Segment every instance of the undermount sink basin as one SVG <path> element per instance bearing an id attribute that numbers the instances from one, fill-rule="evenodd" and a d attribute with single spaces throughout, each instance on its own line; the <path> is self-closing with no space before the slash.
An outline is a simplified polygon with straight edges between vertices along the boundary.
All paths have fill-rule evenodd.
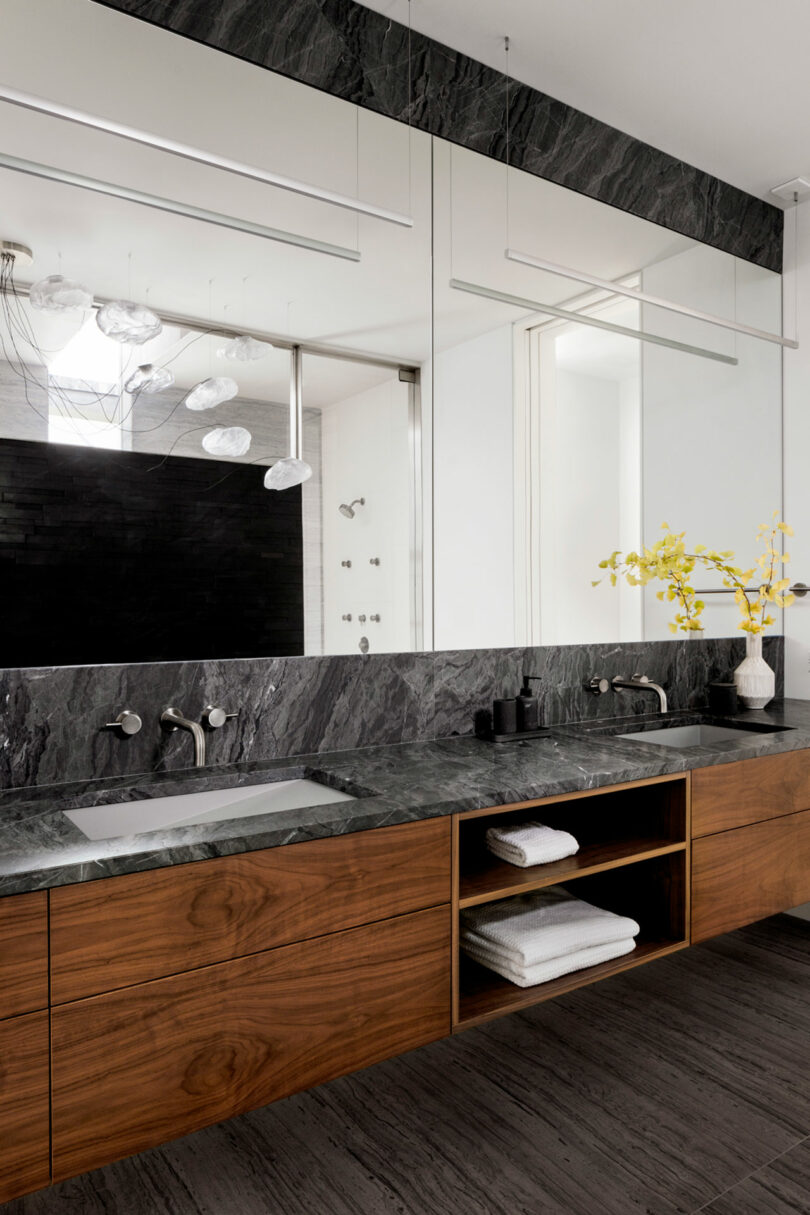
<path id="1" fill-rule="evenodd" d="M 89 840 L 99 840 L 174 828 L 300 809 L 356 800 L 354 796 L 307 777 L 211 791 L 166 796 L 83 808 L 62 812 Z"/>
<path id="2" fill-rule="evenodd" d="M 737 741 L 751 734 L 777 732 L 769 730 L 753 730 L 747 726 L 717 725 L 704 723 L 687 725 L 671 726 L 664 723 L 659 726 L 645 731 L 616 734 L 624 740 L 638 741 L 650 744 L 683 748 L 733 740 Z"/>

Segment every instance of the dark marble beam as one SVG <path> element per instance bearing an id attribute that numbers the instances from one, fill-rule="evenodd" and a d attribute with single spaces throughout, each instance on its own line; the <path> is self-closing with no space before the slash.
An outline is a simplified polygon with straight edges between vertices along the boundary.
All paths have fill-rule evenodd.
<path id="1" fill-rule="evenodd" d="M 95 0 L 100 3 L 380 113 L 502 161 L 506 158 L 506 76 L 415 31 L 412 35 L 409 73 L 408 28 L 351 0 Z M 524 170 L 772 270 L 781 271 L 783 211 L 524 84 L 513 81 L 510 91 L 511 163 Z"/>

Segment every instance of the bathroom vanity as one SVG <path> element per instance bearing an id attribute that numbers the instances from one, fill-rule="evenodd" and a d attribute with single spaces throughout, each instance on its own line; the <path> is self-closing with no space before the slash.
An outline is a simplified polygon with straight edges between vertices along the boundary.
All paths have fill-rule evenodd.
<path id="1" fill-rule="evenodd" d="M 28 835 L 32 861 L 26 874 L 19 850 L 2 888 L 17 890 L 0 900 L 0 1127 L 2 1200 L 94 1168 L 517 1009 L 634 967 L 810 898 L 810 715 L 797 704 L 794 729 L 686 751 L 560 730 L 553 741 L 493 748 L 468 738 L 319 759 L 338 781 L 350 770 L 378 788 L 389 772 L 387 792 L 352 801 L 352 822 L 343 803 L 280 815 L 239 820 L 171 829 L 158 844 L 155 834 L 81 843 L 61 809 L 17 823 L 18 845 Z M 521 989 L 461 955 L 456 942 L 460 909 L 563 882 L 583 898 L 640 921 L 641 930 L 634 953 L 535 987 Z M 492 821 L 533 816 L 573 831 L 581 843 L 577 855 L 529 870 L 509 866 L 486 851 L 483 834 Z M 570 777 L 571 762 L 578 766 L 580 787 L 484 805 L 483 773 L 510 769 L 532 794 Z M 414 781 L 436 764 L 432 800 Z M 451 756 L 457 759 L 452 777 L 438 775 Z M 396 789 L 413 788 L 410 808 Z M 66 824 L 56 843 L 55 815 Z"/>

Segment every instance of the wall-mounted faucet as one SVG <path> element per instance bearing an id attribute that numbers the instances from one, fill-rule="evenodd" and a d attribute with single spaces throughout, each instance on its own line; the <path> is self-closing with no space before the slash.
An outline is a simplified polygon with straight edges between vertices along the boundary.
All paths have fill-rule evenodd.
<path id="1" fill-rule="evenodd" d="M 206 742 L 204 728 L 209 730 L 218 729 L 228 720 L 236 717 L 238 713 L 226 713 L 221 707 L 207 705 L 203 713 L 202 724 L 187 718 L 179 711 L 172 707 L 166 708 L 161 715 L 160 721 L 162 728 L 170 733 L 179 728 L 187 731 L 192 735 L 194 742 L 195 767 L 204 767 L 206 760 Z"/>
<path id="2" fill-rule="evenodd" d="M 637 673 L 634 673 L 628 681 L 620 676 L 615 676 L 612 681 L 613 688 L 617 690 L 651 691 L 658 695 L 660 712 L 664 714 L 667 710 L 667 696 L 662 686 L 650 680 L 648 676 Z"/>

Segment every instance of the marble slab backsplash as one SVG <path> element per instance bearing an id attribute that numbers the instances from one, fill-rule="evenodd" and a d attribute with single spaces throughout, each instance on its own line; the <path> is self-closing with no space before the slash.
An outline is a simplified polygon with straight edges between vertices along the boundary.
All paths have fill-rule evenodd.
<path id="1" fill-rule="evenodd" d="M 352 0 L 136 0 L 96 0 L 102 4 L 325 91 L 353 103 L 505 162 L 507 157 L 507 99 L 509 106 L 509 163 L 519 168 L 768 268 L 781 272 L 783 216 L 782 210 L 641 141 L 434 40 Z"/>
<path id="2" fill-rule="evenodd" d="M 209 764 L 218 765 L 471 734 L 475 712 L 490 705 L 493 697 L 516 694 L 523 671 L 542 676 L 538 689 L 544 720 L 550 724 L 655 711 L 655 701 L 649 694 L 609 693 L 596 698 L 585 687 L 593 674 L 610 678 L 639 671 L 664 684 L 672 710 L 705 705 L 707 683 L 728 676 L 744 656 L 744 639 L 650 642 L 383 655 L 230 660 L 54 668 L 0 669 L 0 788 L 13 788 L 189 768 L 193 744 L 186 732 L 164 733 L 158 724 L 161 711 L 171 705 L 197 720 L 208 703 L 240 715 L 207 737 Z M 140 733 L 124 740 L 102 727 L 125 708 L 139 712 L 145 723 Z M 783 694 L 784 638 L 765 638 L 764 655 L 777 674 L 777 697 Z"/>

